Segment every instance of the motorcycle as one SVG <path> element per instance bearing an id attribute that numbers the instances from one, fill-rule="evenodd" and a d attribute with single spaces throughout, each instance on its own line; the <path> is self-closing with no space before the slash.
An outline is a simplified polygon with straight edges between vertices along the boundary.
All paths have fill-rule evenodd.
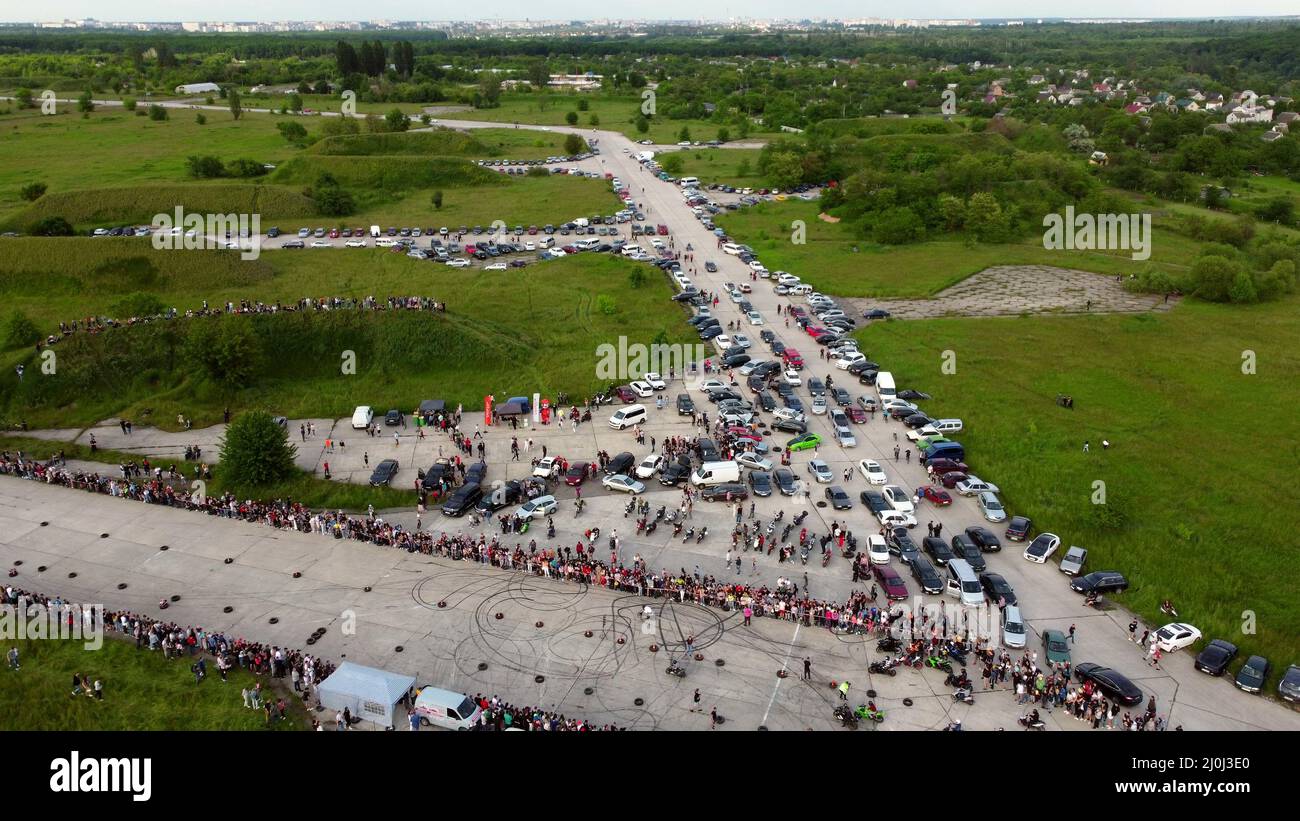
<path id="1" fill-rule="evenodd" d="M 793 528 L 793 524 L 787 524 L 784 528 L 781 536 L 780 541 L 787 542 L 789 535 Z"/>
<path id="2" fill-rule="evenodd" d="M 872 662 L 869 666 L 869 672 L 873 674 L 882 674 L 892 676 L 896 676 L 897 672 L 895 668 L 897 663 L 894 659 L 889 659 L 885 660 Z"/>
<path id="3" fill-rule="evenodd" d="M 952 673 L 952 665 L 948 660 L 937 656 L 933 656 L 926 659 L 925 665 L 932 669 L 938 669 L 948 673 Z"/>
<path id="4" fill-rule="evenodd" d="M 794 526 L 799 526 L 804 520 L 810 512 L 806 510 L 801 512 L 796 516 L 794 517 L 793 522 Z"/>
<path id="5" fill-rule="evenodd" d="M 767 536 L 770 537 L 775 533 L 776 524 L 777 524 L 776 520 L 772 520 L 767 526 L 765 531 Z"/>
<path id="6" fill-rule="evenodd" d="M 519 534 L 522 534 L 527 532 L 531 524 L 531 520 L 527 519 L 523 519 L 519 524 L 515 532 Z"/>
<path id="7" fill-rule="evenodd" d="M 637 503 L 635 498 L 631 498 L 625 507 L 624 518 L 627 518 L 634 509 Z"/>
<path id="8" fill-rule="evenodd" d="M 676 660 L 672 660 L 665 671 L 669 675 L 679 678 L 684 678 L 686 675 L 686 671 L 678 664 Z"/>
<path id="9" fill-rule="evenodd" d="M 678 521 L 673 524 L 673 537 L 680 535 L 684 524 L 680 521 Z"/>
<path id="10" fill-rule="evenodd" d="M 655 520 L 656 522 L 661 520 L 664 518 L 666 511 L 666 506 L 661 506 L 657 512 L 656 511 Z"/>
<path id="11" fill-rule="evenodd" d="M 966 650 L 950 642 L 944 647 L 944 654 L 950 659 L 960 665 L 966 665 Z"/>
<path id="12" fill-rule="evenodd" d="M 647 526 L 645 530 L 645 535 L 648 536 L 654 532 L 657 527 L 658 521 L 651 521 Z"/>
<path id="13" fill-rule="evenodd" d="M 898 651 L 902 647 L 900 640 L 892 637 L 888 637 L 878 640 L 876 647 L 878 652 L 891 652 Z"/>
<path id="14" fill-rule="evenodd" d="M 806 545 L 800 550 L 802 564 L 805 565 L 807 564 L 810 548 L 810 547 Z"/>
<path id="15" fill-rule="evenodd" d="M 859 721 L 858 717 L 853 710 L 846 705 L 840 705 L 835 708 L 833 714 L 841 723 L 846 729 L 857 729 Z"/>
<path id="16" fill-rule="evenodd" d="M 1034 719 L 1029 715 L 1023 715 L 1018 718 L 1018 723 L 1026 730 L 1035 730 L 1040 731 L 1045 729 L 1045 723 L 1040 719 Z"/>
<path id="17" fill-rule="evenodd" d="M 696 543 L 701 543 L 706 536 L 708 531 L 707 525 L 700 530 L 695 539 Z"/>
<path id="18" fill-rule="evenodd" d="M 831 550 L 823 550 L 822 555 L 822 566 L 825 567 L 828 565 L 829 559 L 831 554 Z"/>
<path id="19" fill-rule="evenodd" d="M 683 539 L 684 544 L 690 541 L 694 537 L 695 533 L 695 529 L 693 527 L 688 529 Z"/>
<path id="20" fill-rule="evenodd" d="M 646 528 L 646 523 L 645 519 L 638 519 L 636 525 L 636 531 L 637 535 L 641 535 Z"/>
<path id="21" fill-rule="evenodd" d="M 973 705 L 975 701 L 970 690 L 965 688 L 956 690 L 952 697 L 954 702 L 961 702 L 969 705 Z"/>
<path id="22" fill-rule="evenodd" d="M 471 526 L 478 526 L 481 524 L 482 520 L 477 514 L 470 514 L 470 522 Z"/>
<path id="23" fill-rule="evenodd" d="M 959 688 L 970 688 L 971 682 L 964 669 L 959 673 L 950 673 L 945 680 L 945 685 Z"/>
<path id="24" fill-rule="evenodd" d="M 872 721 L 878 723 L 882 722 L 885 718 L 884 712 L 876 708 L 872 705 L 860 705 L 854 712 L 855 716 L 860 719 Z"/>
<path id="25" fill-rule="evenodd" d="M 775 518 L 775 522 L 780 523 L 784 518 L 784 510 L 780 510 Z"/>

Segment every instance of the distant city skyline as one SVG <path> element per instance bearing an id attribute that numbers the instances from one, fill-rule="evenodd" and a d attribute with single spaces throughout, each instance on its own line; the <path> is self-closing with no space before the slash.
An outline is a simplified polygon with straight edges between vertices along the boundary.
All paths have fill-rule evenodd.
<path id="1" fill-rule="evenodd" d="M 1300 17 L 1295 0 L 1250 0 L 1227 7 L 1219 0 L 1152 0 L 1134 3 L 1130 0 L 1095 0 L 1085 6 L 1060 0 L 1048 3 L 1023 0 L 977 0 L 973 3 L 952 0 L 936 0 L 902 8 L 893 3 L 852 0 L 819 0 L 795 4 L 773 0 L 726 1 L 705 7 L 694 0 L 661 0 L 651 3 L 618 2 L 601 6 L 598 13 L 586 11 L 575 12 L 571 4 L 554 0 L 503 0 L 487 8 L 479 6 L 434 6 L 412 0 L 372 0 L 362 5 L 342 0 L 231 0 L 216 7 L 206 0 L 177 0 L 161 5 L 134 0 L 106 4 L 100 0 L 59 0 L 0 11 L 0 23 L 32 23 L 91 18 L 107 22 L 272 22 L 295 21 L 363 22 L 374 21 L 440 21 L 489 22 L 536 20 L 664 20 L 724 22 L 731 19 L 764 20 L 832 19 L 849 20 L 876 18 L 935 20 L 1072 18 L 1076 19 L 1155 19 L 1251 17 L 1257 16 Z"/>

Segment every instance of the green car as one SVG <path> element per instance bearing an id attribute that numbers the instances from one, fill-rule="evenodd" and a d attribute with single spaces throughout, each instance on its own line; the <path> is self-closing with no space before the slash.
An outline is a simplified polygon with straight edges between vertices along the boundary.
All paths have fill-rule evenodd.
<path id="1" fill-rule="evenodd" d="M 1066 635 L 1058 630 L 1045 630 L 1042 635 L 1045 658 L 1049 664 L 1063 663 L 1070 664 L 1070 652 L 1068 648 Z"/>
<path id="2" fill-rule="evenodd" d="M 789 440 L 787 444 L 787 449 L 792 452 L 815 448 L 819 445 L 822 440 L 820 435 L 813 433 L 807 433 Z"/>
<path id="3" fill-rule="evenodd" d="M 934 436 L 923 437 L 917 441 L 917 448 L 918 452 L 923 453 L 931 446 L 935 444 L 952 441 L 941 435 L 932 435 Z"/>

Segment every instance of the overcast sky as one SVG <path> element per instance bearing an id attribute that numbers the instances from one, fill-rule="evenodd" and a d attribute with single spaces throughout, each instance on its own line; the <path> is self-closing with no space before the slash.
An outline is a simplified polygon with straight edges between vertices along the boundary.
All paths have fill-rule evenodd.
<path id="1" fill-rule="evenodd" d="M 369 20 L 488 19 L 588 19 L 599 16 L 635 19 L 725 19 L 734 15 L 755 18 L 835 17 L 843 18 L 907 16 L 911 18 L 1088 17 L 1134 18 L 1300 15 L 1296 0 L 1244 0 L 1238 3 L 1225 3 L 1220 0 L 1094 0 L 1084 3 L 1053 0 L 920 0 L 914 6 L 876 0 L 725 0 L 713 5 L 691 0 L 618 0 L 580 9 L 566 0 L 499 0 L 487 7 L 471 3 L 433 3 L 417 0 L 368 0 L 360 5 L 352 0 L 230 0 L 216 5 L 208 0 L 171 0 L 163 4 L 141 0 L 60 0 L 21 4 L 14 0 L 0 9 L 0 19 L 9 22 L 43 21 L 91 17 L 102 20 L 191 21 Z"/>

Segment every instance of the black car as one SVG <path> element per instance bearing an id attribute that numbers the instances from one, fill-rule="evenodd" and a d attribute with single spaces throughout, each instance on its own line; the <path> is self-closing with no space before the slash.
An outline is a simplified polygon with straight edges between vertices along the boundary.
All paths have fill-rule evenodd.
<path id="1" fill-rule="evenodd" d="M 725 356 L 721 361 L 723 368 L 734 368 L 745 364 L 750 361 L 751 357 L 747 354 L 742 353 Z"/>
<path id="2" fill-rule="evenodd" d="M 752 371 L 753 374 L 767 377 L 779 372 L 782 368 L 779 362 L 763 362 Z"/>
<path id="3" fill-rule="evenodd" d="M 1002 601 L 1007 605 L 1015 605 L 1017 601 L 1014 589 L 999 573 L 980 573 L 979 580 L 989 600 L 994 603 Z"/>
<path id="4" fill-rule="evenodd" d="M 466 484 L 474 483 L 481 484 L 485 478 L 488 466 L 485 461 L 480 461 L 470 466 L 466 471 L 465 480 Z"/>
<path id="5" fill-rule="evenodd" d="M 1300 701 L 1300 665 L 1292 664 L 1288 668 L 1284 673 L 1282 678 L 1278 684 L 1278 692 L 1281 697 L 1286 700 L 1292 702 Z"/>
<path id="6" fill-rule="evenodd" d="M 621 452 L 610 460 L 605 469 L 606 475 L 629 474 L 636 462 L 635 457 L 629 452 Z"/>
<path id="7" fill-rule="evenodd" d="M 777 420 L 772 424 L 772 428 L 779 431 L 801 434 L 807 432 L 807 427 L 806 423 L 795 420 L 782 418 Z"/>
<path id="8" fill-rule="evenodd" d="M 899 556 L 901 560 L 908 564 L 920 557 L 920 553 L 907 528 L 902 526 L 892 528 L 886 535 L 886 541 L 890 552 Z"/>
<path id="9" fill-rule="evenodd" d="M 766 381 L 764 377 L 758 375 L 752 374 L 747 379 L 747 387 L 754 392 L 757 393 L 763 390 L 766 386 Z"/>
<path id="10" fill-rule="evenodd" d="M 986 563 L 980 550 L 976 544 L 962 533 L 952 537 L 951 544 L 952 550 L 956 557 L 965 559 L 977 573 L 982 572 L 986 569 Z"/>
<path id="11" fill-rule="evenodd" d="M 824 395 L 826 392 L 825 384 L 819 377 L 812 377 L 807 382 L 808 389 L 811 395 L 815 397 Z"/>
<path id="12" fill-rule="evenodd" d="M 1270 662 L 1264 657 L 1256 655 L 1250 657 L 1239 671 L 1235 679 L 1236 686 L 1244 691 L 1252 693 L 1258 693 L 1262 691 L 1271 668 Z"/>
<path id="13" fill-rule="evenodd" d="M 1143 699 L 1142 691 L 1125 676 L 1117 671 L 1094 663 L 1084 662 L 1075 666 L 1075 675 L 1081 682 L 1092 681 L 1109 698 L 1125 706 L 1133 706 L 1141 703 Z"/>
<path id="14" fill-rule="evenodd" d="M 716 404 L 724 400 L 733 399 L 737 400 L 745 398 L 741 394 L 729 388 L 716 388 L 708 393 L 708 397 L 711 402 Z"/>
<path id="15" fill-rule="evenodd" d="M 426 490 L 438 487 L 444 478 L 450 479 L 452 475 L 451 467 L 449 463 L 441 462 L 435 462 L 427 471 L 423 471 L 420 477 L 423 486 Z"/>
<path id="16" fill-rule="evenodd" d="M 917 429 L 932 423 L 934 420 L 926 414 L 917 412 L 919 413 L 913 413 L 903 418 L 904 424 L 911 429 Z"/>
<path id="17" fill-rule="evenodd" d="M 699 338 L 703 341 L 708 341 L 722 334 L 724 329 L 719 325 L 711 325 L 699 332 Z"/>
<path id="18" fill-rule="evenodd" d="M 782 341 L 778 339 L 771 342 L 769 347 L 773 354 L 778 355 L 778 356 L 784 353 L 786 347 Z"/>
<path id="19" fill-rule="evenodd" d="M 701 499 L 705 501 L 742 501 L 748 497 L 748 492 L 745 486 L 739 483 L 724 483 L 703 488 L 700 492 Z"/>
<path id="20" fill-rule="evenodd" d="M 372 486 L 389 485 L 400 467 L 398 461 L 393 459 L 384 459 L 375 468 L 368 483 Z"/>
<path id="21" fill-rule="evenodd" d="M 403 415 L 401 411 L 396 409 L 390 409 L 385 416 L 385 426 L 397 426 L 402 424 L 403 419 Z"/>
<path id="22" fill-rule="evenodd" d="M 847 406 L 852 404 L 852 399 L 848 391 L 842 387 L 835 387 L 832 392 L 836 402 L 841 406 Z"/>
<path id="23" fill-rule="evenodd" d="M 890 318 L 890 314 L 888 311 L 877 308 L 875 309 L 870 309 L 863 312 L 863 317 L 867 319 L 878 320 L 884 320 Z"/>
<path id="24" fill-rule="evenodd" d="M 748 478 L 748 483 L 755 496 L 764 497 L 772 496 L 772 478 L 771 474 L 765 471 L 757 470 L 749 471 Z"/>
<path id="25" fill-rule="evenodd" d="M 286 249 L 300 249 L 305 248 L 304 242 L 300 240 L 289 240 L 282 244 L 281 248 Z"/>
<path id="26" fill-rule="evenodd" d="M 929 394 L 919 391 L 911 389 L 905 389 L 896 393 L 897 397 L 908 401 L 927 400 L 932 398 Z"/>
<path id="27" fill-rule="evenodd" d="M 996 552 L 1001 550 L 1001 543 L 997 536 L 985 526 L 972 526 L 965 529 L 965 533 L 982 551 L 989 552 Z"/>
<path id="28" fill-rule="evenodd" d="M 270 238 L 275 238 L 280 235 L 281 231 L 278 227 L 273 227 L 267 230 L 267 236 Z"/>
<path id="29" fill-rule="evenodd" d="M 759 337 L 765 343 L 771 343 L 775 339 L 775 335 L 773 331 L 766 328 L 760 332 Z"/>
<path id="30" fill-rule="evenodd" d="M 686 323 L 698 327 L 707 324 L 714 324 L 719 321 L 715 317 L 708 315 L 698 314 L 687 318 Z"/>
<path id="31" fill-rule="evenodd" d="M 841 486 L 836 485 L 826 488 L 824 492 L 827 500 L 831 505 L 833 509 L 839 510 L 850 509 L 852 505 L 851 499 Z"/>
<path id="32" fill-rule="evenodd" d="M 793 471 L 787 468 L 782 467 L 775 470 L 773 474 L 773 478 L 781 494 L 788 496 L 793 496 L 799 491 L 799 483 Z"/>
<path id="33" fill-rule="evenodd" d="M 859 383 L 867 385 L 875 385 L 878 372 L 878 370 L 872 369 L 862 371 L 859 375 Z"/>
<path id="34" fill-rule="evenodd" d="M 680 456 L 674 461 L 669 463 L 664 467 L 659 476 L 660 483 L 667 486 L 674 486 L 689 477 L 692 467 L 689 457 Z"/>
<path id="35" fill-rule="evenodd" d="M 922 543 L 924 551 L 940 566 L 946 566 L 951 559 L 956 558 L 947 543 L 941 538 L 932 536 L 924 538 Z"/>
<path id="36" fill-rule="evenodd" d="M 676 401 L 677 411 L 679 415 L 693 415 L 695 411 L 695 407 L 693 401 L 688 394 L 678 394 Z"/>
<path id="37" fill-rule="evenodd" d="M 1214 639 L 1197 656 L 1194 663 L 1196 669 L 1213 676 L 1221 676 L 1239 652 L 1235 645 L 1225 640 Z"/>
<path id="38" fill-rule="evenodd" d="M 1095 592 L 1099 594 L 1111 592 L 1121 592 L 1127 589 L 1128 583 L 1125 577 L 1120 573 L 1115 571 L 1095 571 L 1086 575 L 1073 578 L 1070 583 L 1071 589 L 1081 593 Z"/>
<path id="39" fill-rule="evenodd" d="M 482 497 L 483 493 L 481 486 L 476 483 L 467 483 L 456 490 L 442 507 L 443 514 L 448 516 L 459 517 L 476 505 Z"/>
<path id="40" fill-rule="evenodd" d="M 867 370 L 879 371 L 879 365 L 869 360 L 860 360 L 853 363 L 847 368 L 847 372 L 852 375 L 856 376 Z"/>
<path id="41" fill-rule="evenodd" d="M 767 390 L 761 390 L 756 396 L 759 406 L 765 411 L 770 412 L 774 410 L 776 406 L 775 399 Z"/>
<path id="42" fill-rule="evenodd" d="M 706 261 L 705 266 L 706 272 L 713 273 L 717 272 L 717 267 L 715 263 L 711 261 Z"/>
<path id="43" fill-rule="evenodd" d="M 913 577 L 917 582 L 923 593 L 932 594 L 939 594 L 943 592 L 944 582 L 930 560 L 921 556 L 919 556 L 909 563 Z"/>
<path id="44" fill-rule="evenodd" d="M 865 490 L 860 493 L 860 501 L 868 508 L 873 516 L 879 512 L 893 509 L 891 505 L 880 492 L 869 490 Z"/>
<path id="45" fill-rule="evenodd" d="M 525 495 L 523 489 L 522 483 L 513 479 L 498 487 L 492 489 L 490 493 L 485 493 L 474 507 L 481 514 L 486 515 L 491 514 L 507 506 L 522 503 Z"/>
<path id="46" fill-rule="evenodd" d="M 1032 530 L 1032 520 L 1027 517 L 1021 516 L 1014 516 L 1009 521 L 1004 534 L 1007 539 L 1011 541 L 1025 541 L 1028 537 Z"/>
<path id="47" fill-rule="evenodd" d="M 699 292 L 695 288 L 690 288 L 671 296 L 672 301 L 685 302 L 690 301 L 696 297 Z"/>
<path id="48" fill-rule="evenodd" d="M 706 462 L 719 461 L 720 455 L 717 445 L 712 439 L 705 437 L 699 437 L 696 442 L 696 447 L 702 461 Z"/>

